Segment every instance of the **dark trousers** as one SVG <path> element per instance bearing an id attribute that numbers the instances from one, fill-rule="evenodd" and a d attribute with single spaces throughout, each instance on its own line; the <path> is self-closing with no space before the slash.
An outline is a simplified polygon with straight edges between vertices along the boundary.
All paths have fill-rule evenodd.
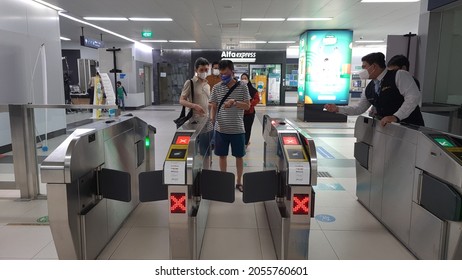
<path id="1" fill-rule="evenodd" d="M 251 114 L 245 114 L 244 117 L 245 135 L 245 145 L 248 145 L 249 143 L 250 138 L 251 134 L 251 131 L 255 116 L 255 113 Z"/>

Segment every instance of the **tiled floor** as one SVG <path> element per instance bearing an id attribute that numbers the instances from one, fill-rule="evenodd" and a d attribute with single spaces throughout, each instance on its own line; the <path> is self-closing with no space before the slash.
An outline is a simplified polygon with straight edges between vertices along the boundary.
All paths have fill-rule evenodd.
<path id="1" fill-rule="evenodd" d="M 310 235 L 309 259 L 414 259 L 413 255 L 378 222 L 356 199 L 355 193 L 356 183 L 353 150 L 354 137 L 353 132 L 355 119 L 350 117 L 347 123 L 324 124 L 320 123 L 299 123 L 315 140 L 317 147 L 322 149 L 319 155 L 319 171 L 329 172 L 332 178 L 319 178 L 317 187 L 315 215 L 321 215 L 312 219 Z M 275 259 L 276 257 L 263 203 L 247 204 L 242 203 L 241 193 L 236 192 L 236 201 L 232 204 L 211 202 L 201 259 Z M 37 218 L 47 215 L 46 201 L 36 201 L 22 202 L 10 200 L 0 200 L 0 259 L 56 259 L 57 257 L 49 226 L 45 225 L 37 225 Z M 100 255 L 98 259 L 167 259 L 169 254 L 168 249 L 168 228 L 167 201 L 141 203 L 134 211 L 117 234 Z M 156 143 L 156 168 L 161 169 L 170 142 L 175 130 L 172 120 L 179 114 L 179 107 L 153 107 L 132 112 L 157 128 Z M 245 160 L 246 172 L 262 170 L 263 160 L 263 140 L 261 136 L 261 125 L 259 120 L 264 113 L 276 117 L 296 118 L 295 108 L 279 107 L 257 108 L 259 117 L 255 121 L 251 143 Z M 11 177 L 12 169 L 2 166 L 0 176 Z M 230 157 L 228 164 L 230 173 L 235 171 L 235 162 Z M 49 142 L 50 147 L 59 143 L 57 139 Z M 213 167 L 217 169 L 218 159 L 213 158 Z"/>

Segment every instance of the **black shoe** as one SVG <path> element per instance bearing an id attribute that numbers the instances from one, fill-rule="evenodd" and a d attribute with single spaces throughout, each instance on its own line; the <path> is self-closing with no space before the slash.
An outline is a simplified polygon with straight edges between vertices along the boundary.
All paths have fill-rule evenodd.
<path id="1" fill-rule="evenodd" d="M 241 184 L 236 184 L 236 189 L 237 189 L 241 192 L 243 192 L 243 185 Z"/>

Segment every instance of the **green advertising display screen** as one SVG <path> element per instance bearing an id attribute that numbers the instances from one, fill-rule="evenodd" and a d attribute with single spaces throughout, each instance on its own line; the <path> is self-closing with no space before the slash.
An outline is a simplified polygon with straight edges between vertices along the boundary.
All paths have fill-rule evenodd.
<path id="1" fill-rule="evenodd" d="M 443 147 L 455 147 L 455 145 L 451 142 L 453 141 L 451 141 L 445 137 L 434 137 L 434 139 L 437 143 Z"/>
<path id="2" fill-rule="evenodd" d="M 349 30 L 309 30 L 300 36 L 299 59 L 299 75 L 298 86 L 299 102 L 307 104 L 326 104 L 330 103 L 342 105 L 348 104 L 349 97 L 351 70 L 352 44 L 353 31 Z"/>

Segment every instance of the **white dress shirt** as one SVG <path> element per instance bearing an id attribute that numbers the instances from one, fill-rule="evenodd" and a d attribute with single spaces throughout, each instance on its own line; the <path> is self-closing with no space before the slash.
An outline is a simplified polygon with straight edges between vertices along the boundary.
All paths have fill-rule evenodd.
<path id="1" fill-rule="evenodd" d="M 396 74 L 395 81 L 397 87 L 401 95 L 404 97 L 404 101 L 400 108 L 393 115 L 397 117 L 400 120 L 406 119 L 415 109 L 421 102 L 421 94 L 412 76 L 409 72 L 402 70 L 398 70 Z M 339 106 L 339 113 L 347 115 L 358 115 L 362 114 L 367 111 L 372 104 L 366 99 L 365 88 L 362 93 L 361 98 L 358 104 L 354 106 Z M 376 79 L 382 81 L 388 70 L 386 68 Z"/>

